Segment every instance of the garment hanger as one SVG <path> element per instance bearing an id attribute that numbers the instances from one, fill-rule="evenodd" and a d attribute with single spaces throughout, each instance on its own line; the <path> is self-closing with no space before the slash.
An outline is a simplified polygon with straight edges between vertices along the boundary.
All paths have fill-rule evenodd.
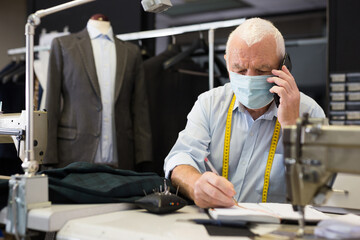
<path id="1" fill-rule="evenodd" d="M 175 56 L 164 62 L 163 67 L 164 65 L 164 69 L 169 69 L 170 67 L 175 65 L 183 60 L 187 57 L 191 56 L 193 53 L 199 49 L 202 49 L 201 45 L 204 44 L 200 41 L 203 41 L 203 36 L 201 32 L 200 31 L 200 35 L 199 39 L 196 39 L 188 49 L 183 52 L 181 52 L 181 48 L 180 46 L 176 44 L 176 40 L 175 36 L 170 36 L 172 37 L 172 41 L 171 42 L 168 46 L 168 51 L 177 51 L 181 53 Z M 186 69 L 177 69 L 178 72 L 185 74 L 207 77 L 210 75 L 206 72 L 202 72 Z"/>
<path id="2" fill-rule="evenodd" d="M 176 38 L 173 34 L 171 37 L 171 42 L 167 47 L 167 51 L 173 51 L 180 52 L 181 50 L 181 49 L 180 45 L 176 44 Z"/>
<path id="3" fill-rule="evenodd" d="M 190 57 L 192 55 L 198 50 L 202 50 L 205 54 L 209 54 L 208 47 L 208 46 L 205 41 L 202 32 L 199 32 L 199 38 L 195 40 L 189 48 L 183 52 L 182 52 L 166 61 L 165 61 L 163 65 L 164 69 L 168 69 L 178 63 L 185 59 L 186 57 Z M 217 78 L 222 76 L 227 78 L 228 76 L 227 68 L 225 63 L 216 55 L 214 55 L 214 62 L 218 68 L 220 74 L 221 75 L 217 74 L 213 77 Z M 202 76 L 209 76 L 209 73 L 203 72 L 199 72 L 183 69 L 178 69 L 178 71 L 186 74 Z M 174 43 L 175 39 L 174 35 L 171 42 Z M 168 49 L 173 46 L 169 45 Z"/>
<path id="4" fill-rule="evenodd" d="M 213 77 L 220 77 L 221 76 L 228 77 L 228 73 L 226 65 L 222 59 L 220 58 L 215 54 L 214 55 L 214 62 L 216 66 L 217 66 L 220 73 L 220 76 L 218 75 Z M 202 32 L 200 36 L 200 42 L 201 40 L 200 46 L 205 54 L 209 55 L 209 47 L 205 41 L 203 37 Z"/>
<path id="5" fill-rule="evenodd" d="M 165 70 L 175 65 L 183 60 L 187 57 L 189 57 L 195 53 L 196 51 L 201 50 L 205 53 L 208 54 L 208 47 L 204 40 L 202 32 L 199 32 L 199 38 L 193 41 L 192 45 L 189 48 L 175 56 L 164 62 L 163 66 Z M 177 69 L 178 72 L 185 74 L 200 76 L 207 77 L 209 76 L 209 73 L 190 70 L 188 69 Z M 180 46 L 175 44 L 176 40 L 175 36 L 172 36 L 172 41 L 170 45 L 168 46 L 168 50 L 170 50 L 176 48 L 180 51 Z M 221 77 L 218 74 L 213 77 Z"/>
<path id="6" fill-rule="evenodd" d="M 16 69 L 15 67 L 15 69 L 4 76 L 2 78 L 2 83 L 5 84 L 10 81 L 13 81 L 14 82 L 13 76 L 14 78 L 14 76 L 22 74 L 22 73 L 25 74 L 25 64 L 18 64 Z"/>
<path id="7" fill-rule="evenodd" d="M 14 55 L 12 58 L 12 63 L 9 64 L 6 70 L 2 71 L 0 75 L 1 82 L 4 84 L 11 80 L 11 79 L 13 75 L 14 74 L 18 72 L 22 69 L 24 70 L 25 68 L 25 61 L 24 61 L 22 56 Z"/>
<path id="8" fill-rule="evenodd" d="M 10 62 L 0 70 L 0 76 L 7 72 L 8 71 L 16 65 L 18 63 L 14 60 L 16 59 L 12 59 L 12 61 Z"/>
<path id="9" fill-rule="evenodd" d="M 12 55 L 12 61 L 1 70 L 0 75 L 0 79 L 1 79 L 5 76 L 14 71 L 24 62 L 19 60 L 21 59 L 17 56 L 19 55 Z"/>
<path id="10" fill-rule="evenodd" d="M 16 72 L 12 73 L 12 82 L 14 83 L 25 82 L 25 65 L 23 65 L 23 66 L 19 68 Z"/>
<path id="11" fill-rule="evenodd" d="M 193 42 L 194 46 L 189 48 L 194 49 L 192 54 L 189 49 L 189 51 L 187 51 L 191 54 L 185 55 L 184 53 L 184 56 L 181 52 L 181 48 L 179 44 L 176 44 L 176 38 L 175 36 L 171 36 L 171 43 L 168 45 L 167 50 L 170 51 L 174 51 L 179 52 L 181 53 L 177 55 L 175 56 L 180 56 L 178 55 L 182 56 L 177 58 L 183 58 L 176 63 L 178 63 L 183 60 L 188 56 L 191 56 L 194 52 L 203 48 L 199 48 L 206 42 L 201 43 L 200 41 L 203 41 L 202 33 L 201 32 L 200 38 Z M 180 73 L 196 76 L 204 77 L 208 77 L 209 75 L 209 73 L 205 72 L 196 71 L 188 69 L 177 68 L 176 71 Z M 217 77 L 219 76 L 214 76 Z"/>
<path id="12" fill-rule="evenodd" d="M 139 45 L 143 61 L 144 60 L 151 58 L 151 55 L 144 44 L 143 43 L 141 39 L 138 40 L 138 45 Z"/>
<path id="13" fill-rule="evenodd" d="M 200 33 L 200 38 L 199 38 L 194 41 L 193 42 L 189 48 L 175 56 L 171 58 L 164 62 L 163 67 L 165 70 L 168 69 L 176 64 L 180 62 L 187 57 L 191 56 L 195 51 L 199 49 L 203 49 L 203 48 L 202 44 L 204 43 L 201 31 Z"/>
<path id="14" fill-rule="evenodd" d="M 201 31 L 198 39 L 196 39 L 188 49 L 169 59 L 169 60 L 165 61 L 163 65 L 164 69 L 168 69 L 181 61 L 187 57 L 188 57 L 195 53 L 195 51 L 201 49 L 205 54 L 209 54 L 208 47 L 204 39 Z M 228 77 L 228 73 L 226 65 L 217 55 L 214 55 L 214 62 L 218 68 L 219 71 L 221 76 Z"/>

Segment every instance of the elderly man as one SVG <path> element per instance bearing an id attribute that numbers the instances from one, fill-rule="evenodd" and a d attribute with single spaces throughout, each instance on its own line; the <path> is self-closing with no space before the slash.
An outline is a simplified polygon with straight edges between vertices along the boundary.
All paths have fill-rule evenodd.
<path id="1" fill-rule="evenodd" d="M 310 117 L 325 117 L 324 111 L 314 100 L 299 91 L 294 78 L 287 67 L 282 65 L 285 54 L 285 46 L 283 37 L 276 27 L 269 21 L 258 18 L 252 18 L 247 20 L 233 31 L 228 38 L 225 58 L 230 79 L 230 83 L 211 90 L 200 95 L 189 115 L 186 127 L 180 134 L 174 146 L 165 160 L 164 167 L 166 177 L 170 178 L 173 184 L 180 187 L 180 191 L 195 202 L 200 207 L 229 207 L 235 204 L 234 200 L 242 202 L 286 202 L 285 167 L 283 161 L 283 150 L 281 126 L 296 124 L 296 119 L 304 113 L 309 113 Z M 214 167 L 216 172 L 212 171 L 205 162 L 205 157 Z M 280 97 L 279 106 L 274 102 L 274 93 Z"/>

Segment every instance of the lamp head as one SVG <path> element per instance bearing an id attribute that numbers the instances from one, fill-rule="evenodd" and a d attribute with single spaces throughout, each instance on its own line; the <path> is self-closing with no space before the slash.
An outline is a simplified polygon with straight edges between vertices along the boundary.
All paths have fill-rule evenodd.
<path id="1" fill-rule="evenodd" d="M 149 12 L 156 13 L 160 13 L 164 11 L 165 11 L 171 7 L 172 7 L 172 4 L 170 0 L 142 0 L 141 3 L 144 9 L 144 11 Z"/>

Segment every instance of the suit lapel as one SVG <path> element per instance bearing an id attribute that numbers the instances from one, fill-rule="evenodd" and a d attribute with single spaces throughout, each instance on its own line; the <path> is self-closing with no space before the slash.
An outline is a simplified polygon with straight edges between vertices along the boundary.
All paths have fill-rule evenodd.
<path id="1" fill-rule="evenodd" d="M 100 88 L 97 76 L 96 68 L 95 64 L 93 51 L 90 38 L 88 33 L 86 29 L 82 30 L 84 31 L 79 32 L 78 37 L 79 41 L 77 42 L 77 46 L 79 49 L 82 59 L 85 68 L 89 78 L 91 84 L 95 92 L 100 99 L 101 97 Z"/>
<path id="2" fill-rule="evenodd" d="M 114 100 L 116 101 L 119 95 L 121 87 L 123 82 L 126 64 L 127 62 L 128 53 L 126 47 L 123 45 L 125 44 L 115 37 L 116 58 L 116 69 L 115 88 L 115 96 Z"/>

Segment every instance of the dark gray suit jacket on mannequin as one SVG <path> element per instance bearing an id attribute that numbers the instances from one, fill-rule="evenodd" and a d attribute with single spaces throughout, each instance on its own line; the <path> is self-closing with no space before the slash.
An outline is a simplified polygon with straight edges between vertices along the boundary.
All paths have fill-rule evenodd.
<path id="1" fill-rule="evenodd" d="M 78 161 L 94 162 L 95 155 L 100 141 L 102 110 L 101 96 L 90 37 L 86 29 L 83 31 L 54 39 L 52 43 L 49 66 L 47 89 L 47 107 L 49 124 L 47 149 L 44 161 L 45 166 L 50 164 L 56 167 L 63 167 L 73 162 Z M 143 72 L 143 66 L 139 48 L 135 45 L 115 38 L 116 56 L 116 71 L 114 108 L 118 159 L 118 167 L 122 169 L 139 170 L 138 166 L 147 166 L 151 160 L 151 135 L 148 104 Z"/>

